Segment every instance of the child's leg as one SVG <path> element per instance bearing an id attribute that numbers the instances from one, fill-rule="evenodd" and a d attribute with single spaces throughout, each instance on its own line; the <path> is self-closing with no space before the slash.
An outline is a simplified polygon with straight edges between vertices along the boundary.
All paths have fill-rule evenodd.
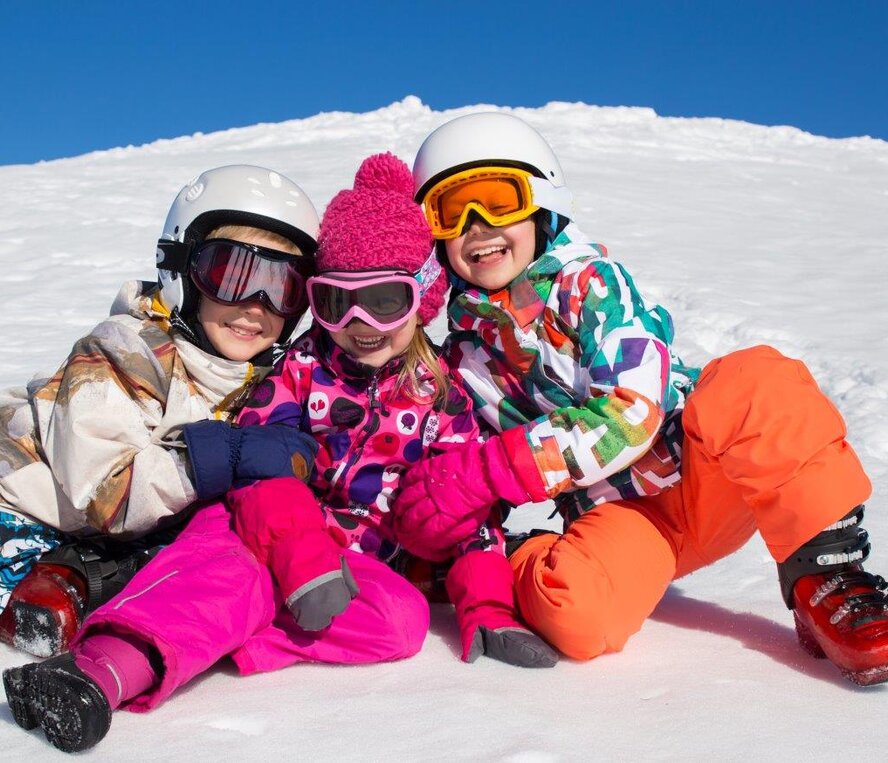
<path id="1" fill-rule="evenodd" d="M 517 593 L 521 612 L 531 625 L 570 657 L 585 658 L 620 649 L 655 607 L 670 580 L 734 552 L 758 528 L 778 562 L 839 518 L 868 495 L 870 485 L 845 437 L 844 422 L 801 363 L 786 358 L 770 348 L 758 347 L 728 355 L 708 365 L 684 412 L 685 441 L 681 484 L 647 500 L 601 505 L 574 521 L 565 534 L 530 538 L 510 559 L 517 576 Z"/>
<path id="2" fill-rule="evenodd" d="M 229 492 L 228 502 L 235 520 L 235 529 L 248 548 L 256 555 L 260 562 L 269 566 L 288 607 L 302 630 L 317 631 L 327 627 L 332 619 L 346 608 L 357 592 L 357 586 L 345 561 L 344 551 L 327 532 L 325 519 L 321 508 L 310 489 L 296 478 L 280 478 L 260 481 Z"/>
<path id="3" fill-rule="evenodd" d="M 112 708 L 129 700 L 132 709 L 146 710 L 158 704 L 176 688 L 217 661 L 272 619 L 275 609 L 271 577 L 229 528 L 230 517 L 224 506 L 218 504 L 204 508 L 196 514 L 180 537 L 135 576 L 128 587 L 119 595 L 88 617 L 70 652 L 42 663 L 30 664 L 4 671 L 4 686 L 15 721 L 25 729 L 41 726 L 49 742 L 65 751 L 85 750 L 100 741 L 110 726 Z"/>
<path id="4" fill-rule="evenodd" d="M 207 669 L 272 621 L 277 608 L 271 576 L 229 527 L 230 517 L 224 506 L 216 504 L 200 510 L 179 537 L 135 577 L 123 592 L 87 618 L 71 649 L 77 654 L 92 637 L 117 637 L 144 642 L 157 655 L 159 681 L 149 692 L 122 698 L 127 709 L 146 711 L 160 703 L 177 688 Z"/>
<path id="5" fill-rule="evenodd" d="M 740 525 L 747 513 L 779 563 L 826 527 L 836 522 L 868 497 L 872 488 L 851 446 L 845 441 L 846 429 L 843 419 L 801 362 L 789 359 L 769 347 L 755 347 L 730 354 L 707 365 L 682 417 L 686 435 L 683 474 L 683 487 L 693 543 L 709 563 L 734 549 L 721 547 L 724 524 Z M 726 488 L 731 500 L 724 500 Z"/>
<path id="6" fill-rule="evenodd" d="M 429 626 L 429 609 L 427 601 L 413 585 L 373 556 L 346 550 L 344 555 L 361 590 L 347 609 L 333 620 L 329 627 L 319 632 L 307 632 L 298 627 L 286 609 L 281 609 L 273 624 L 257 633 L 232 655 L 242 674 L 275 670 L 300 662 L 320 662 L 338 664 L 363 664 L 403 659 L 414 655 L 420 650 Z"/>
<path id="7" fill-rule="evenodd" d="M 866 685 L 888 680 L 888 602 L 883 579 L 861 569 L 869 551 L 867 535 L 859 525 L 864 513 L 862 503 L 870 494 L 870 483 L 847 441 L 844 421 L 801 363 L 785 358 L 770 348 L 759 347 L 733 354 L 711 363 L 704 371 L 698 388 L 690 397 L 685 415 L 686 500 L 691 539 L 706 562 L 730 550 L 719 543 L 719 530 L 742 514 L 744 504 L 777 562 L 782 594 L 795 619 L 801 643 L 816 656 L 827 656 L 854 682 Z M 740 500 L 725 501 L 726 487 L 738 494 Z M 695 565 L 683 564 L 684 572 Z"/>
<path id="8" fill-rule="evenodd" d="M 606 652 L 619 651 L 654 609 L 674 576 L 676 567 L 674 545 L 663 536 L 668 531 L 663 522 L 656 524 L 644 514 L 652 507 L 639 501 L 625 504 L 604 504 L 591 510 L 574 521 L 563 534 L 543 534 L 529 538 L 509 558 L 515 577 L 516 594 L 521 614 L 531 627 L 562 652 L 575 659 L 590 659 Z M 676 503 L 677 491 L 671 490 L 660 500 Z"/>

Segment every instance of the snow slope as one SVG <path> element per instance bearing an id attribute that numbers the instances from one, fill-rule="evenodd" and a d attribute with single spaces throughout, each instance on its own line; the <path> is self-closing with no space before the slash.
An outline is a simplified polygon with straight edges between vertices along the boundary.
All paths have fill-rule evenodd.
<path id="1" fill-rule="evenodd" d="M 877 756 L 888 741 L 885 686 L 863 690 L 846 683 L 831 666 L 801 653 L 778 594 L 773 563 L 758 539 L 730 558 L 678 582 L 624 652 L 583 664 L 564 661 L 551 671 L 526 672 L 484 659 L 470 666 L 458 662 L 456 628 L 446 607 L 435 609 L 431 634 L 420 656 L 403 663 L 357 668 L 305 666 L 241 680 L 225 663 L 148 716 L 117 713 L 109 737 L 89 756 L 99 760 L 262 760 L 279 755 L 298 760 L 487 759 L 514 761 L 724 759 Z M 577 221 L 631 270 L 643 291 L 672 310 L 680 354 L 693 363 L 763 341 L 806 361 L 847 418 L 851 438 L 875 483 L 867 523 L 875 543 L 870 569 L 888 572 L 888 157 L 888 143 L 867 138 L 831 140 L 786 127 L 768 128 L 729 120 L 659 118 L 652 110 L 553 103 L 538 109 L 515 109 L 552 141 L 577 197 Z M 168 140 L 34 165 L 0 167 L 0 295 L 4 309 L 0 347 L 0 385 L 21 384 L 37 371 L 53 371 L 76 338 L 103 317 L 121 281 L 131 277 L 152 278 L 154 245 L 169 203 L 182 183 L 207 167 L 240 161 L 274 167 L 301 183 L 320 208 L 351 179 L 363 156 L 388 149 L 410 161 L 424 136 L 441 121 L 482 106 L 437 113 L 410 97 L 367 114 L 325 113 L 312 118 Z M 0 705 L 0 749 L 5 760 L 49 760 L 61 757 L 40 738 L 15 728 L 6 705 Z M 0 668 L 25 662 L 25 656 L 0 646 Z M 520 517 L 518 527 L 541 525 L 543 512 Z"/>

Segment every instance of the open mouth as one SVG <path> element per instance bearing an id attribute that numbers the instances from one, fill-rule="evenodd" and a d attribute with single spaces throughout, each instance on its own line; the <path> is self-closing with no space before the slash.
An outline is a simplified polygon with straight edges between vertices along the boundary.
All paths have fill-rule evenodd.
<path id="1" fill-rule="evenodd" d="M 387 336 L 382 335 L 378 336 L 351 336 L 352 341 L 359 349 L 366 350 L 373 350 L 381 348 L 387 340 Z"/>
<path id="2" fill-rule="evenodd" d="M 478 264 L 483 262 L 487 262 L 498 259 L 503 256 L 508 252 L 508 247 L 504 245 L 497 245 L 482 248 L 474 251 L 469 256 L 470 261 L 474 264 Z"/>

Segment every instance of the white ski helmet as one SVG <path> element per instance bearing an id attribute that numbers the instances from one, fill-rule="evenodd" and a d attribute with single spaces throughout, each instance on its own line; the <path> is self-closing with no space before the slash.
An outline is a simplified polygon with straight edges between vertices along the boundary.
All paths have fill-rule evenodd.
<path id="1" fill-rule="evenodd" d="M 502 112 L 482 112 L 458 117 L 440 126 L 427 137 L 419 149 L 413 167 L 415 198 L 421 204 L 426 193 L 435 183 L 457 172 L 479 166 L 504 166 L 522 168 L 549 182 L 534 184 L 534 199 L 539 206 L 571 218 L 571 199 L 559 161 L 545 139 L 533 128 L 518 117 Z"/>
<path id="2" fill-rule="evenodd" d="M 187 315 L 197 307 L 196 291 L 187 275 L 192 251 L 214 228 L 224 224 L 247 225 L 276 233 L 296 244 L 305 256 L 313 256 L 317 248 L 319 218 L 315 208 L 304 191 L 295 183 L 286 177 L 266 168 L 248 165 L 230 165 L 207 170 L 184 186 L 172 204 L 164 224 L 157 251 L 158 282 L 161 288 L 159 297 L 167 308 Z"/>

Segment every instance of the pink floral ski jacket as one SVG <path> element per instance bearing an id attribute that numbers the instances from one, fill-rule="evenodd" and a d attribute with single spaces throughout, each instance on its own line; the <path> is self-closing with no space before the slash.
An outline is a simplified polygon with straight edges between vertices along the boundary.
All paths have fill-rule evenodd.
<path id="1" fill-rule="evenodd" d="M 326 332 L 315 326 L 296 340 L 287 354 L 256 389 L 238 419 L 241 425 L 282 423 L 312 433 L 320 446 L 309 482 L 324 509 L 331 534 L 344 546 L 388 560 L 399 550 L 387 529 L 387 515 L 402 474 L 430 448 L 446 450 L 446 443 L 476 440 L 479 432 L 468 395 L 444 366 L 451 383 L 445 403 L 433 404 L 434 380 L 426 367 L 418 370 L 418 389 L 427 396 L 428 402 L 417 402 L 396 384 L 403 361 L 397 357 L 378 370 L 359 363 L 333 343 Z"/>

